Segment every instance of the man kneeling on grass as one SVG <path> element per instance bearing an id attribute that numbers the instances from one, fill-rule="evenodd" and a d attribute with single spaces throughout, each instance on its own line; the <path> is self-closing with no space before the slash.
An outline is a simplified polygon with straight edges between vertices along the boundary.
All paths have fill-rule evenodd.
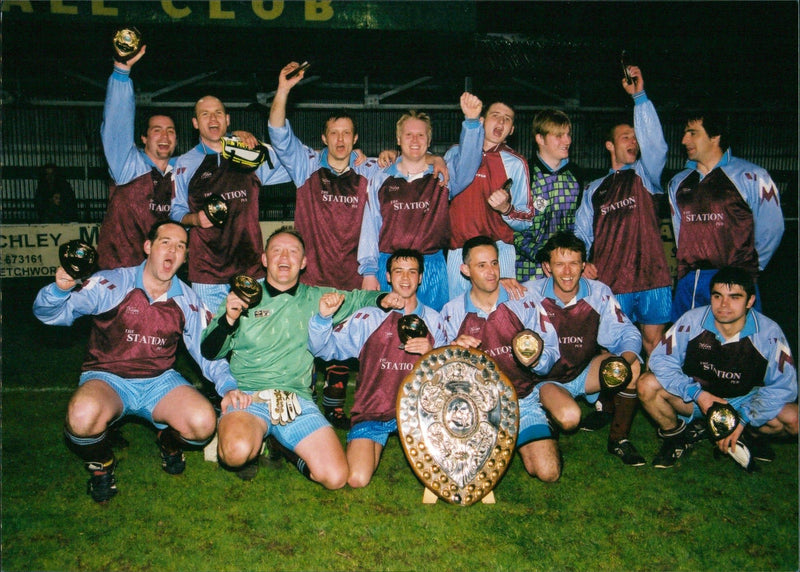
<path id="1" fill-rule="evenodd" d="M 309 347 L 313 354 L 326 360 L 358 357 L 360 365 L 353 407 L 351 411 L 352 426 L 347 437 L 348 484 L 352 487 L 364 487 L 368 485 L 379 463 L 382 451 L 390 434 L 397 432 L 396 405 L 398 391 L 403 380 L 423 354 L 446 343 L 446 337 L 439 313 L 418 301 L 417 291 L 422 281 L 424 268 L 423 254 L 415 250 L 401 249 L 394 252 L 387 261 L 387 281 L 391 288 L 390 296 L 399 297 L 404 305 L 390 313 L 376 307 L 366 307 L 359 310 L 341 326 L 334 328 L 331 317 L 344 301 L 343 296 L 334 293 L 320 299 L 319 312 L 309 321 Z M 398 325 L 402 317 L 414 314 L 425 322 L 427 330 L 426 336 L 410 338 L 404 344 L 399 338 Z"/>
<path id="2" fill-rule="evenodd" d="M 221 416 L 218 426 L 218 457 L 223 464 L 235 470 L 244 481 L 254 478 L 258 469 L 258 459 L 265 436 L 275 437 L 271 446 L 278 446 L 283 454 L 305 476 L 329 489 L 339 489 L 347 483 L 348 467 L 342 446 L 331 424 L 312 401 L 310 385 L 314 359 L 308 348 L 308 321 L 320 307 L 320 301 L 327 294 L 337 294 L 345 297 L 339 311 L 342 317 L 365 305 L 379 305 L 385 309 L 401 302 L 396 294 L 357 290 L 346 292 L 331 288 L 308 286 L 299 282 L 299 276 L 307 262 L 302 238 L 292 227 L 282 227 L 267 238 L 262 260 L 266 273 L 262 300 L 250 307 L 233 292 L 229 293 L 213 321 L 204 332 L 201 347 L 204 357 L 219 358 L 230 355 L 230 368 L 239 386 L 222 395 Z"/>
<path id="3" fill-rule="evenodd" d="M 88 492 L 96 502 L 105 503 L 117 493 L 115 474 L 116 460 L 107 436 L 109 424 L 129 414 L 141 417 L 157 426 L 163 469 L 170 474 L 181 474 L 186 466 L 182 450 L 187 444 L 199 446 L 211 437 L 215 429 L 216 415 L 210 402 L 173 368 L 181 336 L 190 354 L 199 364 L 203 374 L 219 388 L 236 384 L 225 360 L 211 361 L 202 358 L 199 346 L 200 335 L 211 317 L 193 290 L 174 275 L 187 258 L 187 233 L 183 227 L 173 221 L 161 221 L 153 226 L 144 245 L 146 259 L 140 266 L 97 272 L 76 289 L 78 283 L 60 266 L 56 273 L 56 282 L 41 289 L 34 303 L 34 315 L 47 325 L 71 325 L 79 316 L 94 315 L 79 387 L 70 400 L 64 430 L 68 446 L 83 460 L 89 473 Z"/>
<path id="4" fill-rule="evenodd" d="M 754 469 L 753 459 L 768 462 L 774 460 L 774 453 L 767 441 L 768 436 L 798 435 L 797 374 L 785 336 L 777 324 L 752 308 L 755 302 L 755 287 L 751 275 L 742 268 L 724 267 L 712 277 L 710 285 L 710 305 L 689 310 L 680 317 L 653 351 L 649 364 L 651 372 L 640 377 L 638 388 L 640 401 L 658 426 L 658 434 L 664 441 L 652 464 L 658 468 L 672 467 L 687 449 L 703 438 L 706 425 L 704 418 L 715 404 L 730 404 L 739 420 L 731 434 L 715 441 L 721 453 L 729 453 L 748 470 Z M 742 457 L 735 451 L 740 448 L 749 452 Z"/>

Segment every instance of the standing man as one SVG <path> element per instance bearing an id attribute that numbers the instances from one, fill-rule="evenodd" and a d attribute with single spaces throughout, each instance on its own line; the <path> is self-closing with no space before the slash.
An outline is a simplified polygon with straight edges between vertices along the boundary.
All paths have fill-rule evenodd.
<path id="1" fill-rule="evenodd" d="M 370 159 L 360 165 L 355 164 L 354 146 L 358 139 L 355 121 L 344 112 L 331 115 L 325 123 L 322 138 L 325 148 L 319 153 L 303 144 L 295 135 L 286 117 L 286 106 L 290 90 L 304 77 L 304 70 L 289 80 L 286 76 L 298 67 L 297 62 L 291 62 L 281 71 L 269 118 L 269 135 L 276 154 L 297 188 L 295 215 L 295 226 L 305 242 L 307 265 L 300 278 L 301 283 L 313 286 L 326 286 L 344 290 L 360 288 L 362 280 L 358 272 L 357 252 L 369 177 L 380 170 L 376 160 Z M 323 391 L 323 407 L 326 418 L 337 428 L 346 429 L 351 425 L 343 410 L 350 371 L 345 360 L 325 363 L 325 385 Z"/>
<path id="2" fill-rule="evenodd" d="M 344 316 L 365 305 L 379 305 L 385 309 L 401 306 L 399 296 L 369 291 L 342 292 L 331 288 L 308 286 L 299 282 L 299 274 L 307 265 L 303 240 L 293 228 L 284 227 L 274 232 L 267 240 L 261 263 L 266 267 L 263 298 L 245 313 L 246 304 L 231 291 L 221 306 L 218 315 L 205 330 L 201 347 L 204 356 L 217 359 L 230 355 L 231 370 L 238 386 L 222 396 L 222 413 L 218 427 L 218 458 L 226 465 L 237 470 L 240 478 L 251 480 L 257 472 L 257 459 L 266 435 L 274 436 L 303 475 L 329 489 L 338 489 L 346 484 L 348 475 L 347 461 L 336 433 L 312 400 L 308 381 L 311 377 L 314 359 L 308 348 L 308 321 L 319 309 L 324 294 L 337 293 L 346 297 L 339 314 Z"/>
<path id="3" fill-rule="evenodd" d="M 426 272 L 418 293 L 421 302 L 438 311 L 448 300 L 447 272 L 443 249 L 448 248 L 450 235 L 449 212 L 449 200 L 465 189 L 474 178 L 480 164 L 483 136 L 483 127 L 479 119 L 483 103 L 474 95 L 464 92 L 459 100 L 464 117 L 458 151 L 450 154 L 446 161 L 450 179 L 450 189 L 442 187 L 427 160 L 427 152 L 432 140 L 431 120 L 427 114 L 411 110 L 397 121 L 397 142 L 401 150 L 400 159 L 370 179 L 368 202 L 364 215 L 358 249 L 359 272 L 363 277 L 362 288 L 389 290 L 383 273 L 379 272 L 394 251 L 404 248 L 419 250 L 425 257 Z"/>
<path id="4" fill-rule="evenodd" d="M 223 145 L 222 140 L 228 130 L 230 119 L 222 102 L 214 96 L 206 96 L 197 101 L 194 109 L 193 126 L 198 130 L 200 141 L 196 147 L 178 157 L 174 168 L 175 194 L 170 215 L 172 219 L 192 228 L 190 235 L 190 249 L 192 253 L 188 270 L 188 278 L 208 308 L 217 309 L 230 291 L 229 280 L 236 274 L 243 273 L 259 279 L 264 277 L 264 270 L 260 263 L 262 238 L 259 222 L 259 192 L 261 186 L 289 182 L 289 176 L 278 162 L 273 150 L 267 148 L 268 158 L 254 170 L 247 170 L 221 155 Z M 204 200 L 212 194 L 219 195 L 227 205 L 227 218 L 221 227 L 215 226 L 203 210 Z M 246 134 L 239 137 L 251 148 L 259 143 L 253 136 Z"/>
<path id="5" fill-rule="evenodd" d="M 514 241 L 517 256 L 516 263 L 517 281 L 522 282 L 545 275 L 537 259 L 539 250 L 557 231 L 574 231 L 575 216 L 583 186 L 582 177 L 579 167 L 569 160 L 571 141 L 571 122 L 568 116 L 560 110 L 550 109 L 538 112 L 533 119 L 532 127 L 537 147 L 536 157 L 531 161 L 531 185 L 528 216 L 531 222 L 530 227 L 521 231 L 515 230 Z"/>
<path id="6" fill-rule="evenodd" d="M 182 226 L 169 220 L 156 222 L 144 243 L 145 261 L 138 266 L 98 272 L 76 290 L 77 282 L 60 267 L 56 272 L 56 282 L 39 291 L 32 309 L 37 318 L 48 325 L 71 325 L 79 316 L 94 316 L 79 387 L 70 400 L 64 430 L 68 445 L 83 461 L 89 474 L 88 492 L 96 502 L 105 503 L 117 493 L 115 473 L 116 459 L 107 438 L 107 426 L 126 415 L 142 417 L 157 427 L 163 469 L 170 474 L 181 474 L 186 467 L 182 449 L 188 445 L 200 446 L 214 434 L 216 417 L 212 404 L 173 368 L 181 339 L 207 378 L 213 380 L 221 395 L 236 385 L 225 360 L 208 361 L 200 355 L 199 339 L 211 316 L 192 289 L 175 276 L 186 257 L 187 234 Z"/>
<path id="7" fill-rule="evenodd" d="M 500 274 L 508 288 L 517 288 L 515 265 L 514 230 L 522 231 L 528 228 L 531 222 L 526 214 L 530 212 L 529 200 L 529 178 L 527 161 L 508 146 L 505 140 L 514 133 L 514 111 L 509 105 L 498 101 L 487 107 L 481 119 L 484 129 L 482 160 L 474 179 L 463 191 L 453 198 L 450 204 L 450 241 L 447 262 L 449 297 L 454 298 L 469 289 L 470 281 L 461 274 L 462 255 L 461 246 L 472 237 L 484 235 L 494 239 L 499 252 Z M 458 150 L 455 146 L 447 152 L 446 157 Z M 510 178 L 512 182 L 507 190 L 503 187 Z"/>
<path id="8" fill-rule="evenodd" d="M 746 269 L 756 282 L 760 271 L 765 269 L 781 240 L 785 227 L 777 188 L 766 170 L 745 160 L 732 156 L 724 119 L 708 110 L 689 117 L 682 141 L 689 159 L 684 170 L 675 175 L 669 183 L 668 190 L 677 249 L 678 281 L 672 308 L 672 320 L 676 320 L 687 310 L 707 304 L 711 277 L 723 266 L 736 266 Z M 760 309 L 759 291 L 756 285 L 755 309 Z"/>
<path id="9" fill-rule="evenodd" d="M 107 210 L 99 232 L 97 247 L 99 268 L 104 269 L 137 266 L 145 259 L 142 246 L 153 223 L 162 220 L 168 220 L 173 193 L 172 168 L 172 156 L 176 147 L 176 132 L 173 119 L 167 114 L 154 114 L 149 117 L 145 133 L 140 136 L 144 149 L 137 148 L 134 139 L 135 99 L 133 84 L 130 78 L 131 67 L 145 55 L 145 45 L 138 54 L 126 62 L 116 62 L 108 83 L 101 134 L 104 152 L 112 179 Z"/>
<path id="10" fill-rule="evenodd" d="M 469 278 L 471 288 L 449 301 L 441 311 L 448 338 L 455 344 L 463 347 L 480 349 L 496 360 L 514 387 L 519 401 L 519 427 L 517 447 L 527 473 L 546 482 L 555 482 L 560 476 L 560 460 L 557 454 L 550 454 L 554 443 L 544 410 L 532 394 L 537 379 L 534 374 L 545 374 L 559 358 L 556 332 L 543 309 L 535 300 L 510 301 L 508 293 L 501 284 L 499 258 L 496 242 L 487 236 L 477 236 L 466 241 L 461 250 L 463 258 L 461 272 Z M 539 360 L 529 368 L 524 366 L 513 357 L 512 344 L 514 336 L 527 327 L 542 336 L 544 348 Z"/>
<path id="11" fill-rule="evenodd" d="M 641 466 L 646 462 L 628 438 L 637 404 L 636 386 L 641 369 L 641 334 L 622 311 L 609 287 L 601 282 L 582 277 L 585 261 L 585 243 L 571 232 L 562 231 L 555 234 L 539 251 L 542 264 L 549 277 L 526 283 L 528 290 L 526 296 L 540 301 L 556 331 L 559 341 L 560 358 L 550 371 L 541 378 L 534 391 L 542 406 L 561 429 L 572 430 L 578 426 L 581 412 L 575 398 L 583 397 L 591 404 L 597 400 L 601 389 L 601 367 L 608 357 L 621 357 L 630 366 L 631 378 L 613 397 L 614 409 L 607 447 L 608 452 L 619 457 L 626 466 Z M 558 451 L 556 442 L 551 451 Z"/>
<path id="12" fill-rule="evenodd" d="M 649 354 L 661 338 L 670 319 L 672 282 L 661 238 L 654 194 L 664 193 L 659 180 L 666 161 L 668 149 L 654 105 L 647 97 L 641 72 L 637 66 L 629 66 L 632 83 L 622 80 L 623 89 L 634 99 L 634 124 L 619 123 L 609 132 L 605 145 L 611 159 L 611 172 L 589 184 L 576 214 L 576 233 L 584 242 L 590 254 L 584 273 L 587 278 L 599 280 L 610 287 L 625 314 L 641 328 L 645 353 Z"/>
<path id="13" fill-rule="evenodd" d="M 349 357 L 359 357 L 359 368 L 357 386 L 351 411 L 353 425 L 347 436 L 347 461 L 349 468 L 348 484 L 353 488 L 367 487 L 379 463 L 381 455 L 390 434 L 397 432 L 397 394 L 403 380 L 421 356 L 432 349 L 447 344 L 446 335 L 438 312 L 418 302 L 416 292 L 422 281 L 424 262 L 422 254 L 412 250 L 400 250 L 392 254 L 387 263 L 387 280 L 391 287 L 391 295 L 400 297 L 403 306 L 389 313 L 379 307 L 364 307 L 339 326 L 333 327 L 332 316 L 345 299 L 342 294 L 329 294 L 320 301 L 319 312 L 309 321 L 309 347 L 312 353 L 325 359 L 345 359 Z M 425 337 L 412 338 L 403 343 L 399 340 L 398 325 L 401 317 L 414 314 L 425 322 L 428 331 Z"/>
<path id="14" fill-rule="evenodd" d="M 717 441 L 716 446 L 724 453 L 734 452 L 742 443 L 748 448 L 752 459 L 768 462 L 774 460 L 774 452 L 766 441 L 769 436 L 798 435 L 797 374 L 786 338 L 777 324 L 754 309 L 755 289 L 751 273 L 741 268 L 725 267 L 714 274 L 710 282 L 710 305 L 689 310 L 675 322 L 650 358 L 651 373 L 644 374 L 638 384 L 640 401 L 658 426 L 658 434 L 664 440 L 653 462 L 656 468 L 672 467 L 687 449 L 700 439 L 692 424 L 686 427 L 693 419 L 701 419 L 715 403 L 727 403 L 735 409 L 740 422 L 729 436 Z"/>

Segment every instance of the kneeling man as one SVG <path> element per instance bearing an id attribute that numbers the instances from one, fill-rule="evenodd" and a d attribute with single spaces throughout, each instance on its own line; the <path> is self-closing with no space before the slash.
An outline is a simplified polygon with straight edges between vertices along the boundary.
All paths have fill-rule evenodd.
<path id="1" fill-rule="evenodd" d="M 387 261 L 387 281 L 391 288 L 390 300 L 400 299 L 404 305 L 393 312 L 389 312 L 373 306 L 360 309 L 344 323 L 334 328 L 331 317 L 345 299 L 339 294 L 330 294 L 320 300 L 319 312 L 309 322 L 309 347 L 313 354 L 326 360 L 358 357 L 360 366 L 351 414 L 352 426 L 347 437 L 348 484 L 354 488 L 367 486 L 379 463 L 381 455 L 390 434 L 397 432 L 396 405 L 398 392 L 402 382 L 423 354 L 446 343 L 445 332 L 438 312 L 417 300 L 417 291 L 422 281 L 424 269 L 424 256 L 416 250 L 402 249 L 394 252 Z M 427 330 L 424 336 L 410 338 L 403 343 L 399 336 L 399 323 L 404 316 L 414 315 L 423 320 Z"/>
<path id="2" fill-rule="evenodd" d="M 656 347 L 649 362 L 651 372 L 642 376 L 638 386 L 640 401 L 657 424 L 662 445 L 652 464 L 658 468 L 672 467 L 688 448 L 701 439 L 703 423 L 689 423 L 704 416 L 715 403 L 731 404 L 740 421 L 731 434 L 717 441 L 716 446 L 724 453 L 736 453 L 737 443 L 744 444 L 753 459 L 768 462 L 774 460 L 774 453 L 767 442 L 767 436 L 798 435 L 797 374 L 785 336 L 776 323 L 754 309 L 755 286 L 751 275 L 742 268 L 724 267 L 712 277 L 710 285 L 710 305 L 692 309 L 682 315 Z"/>

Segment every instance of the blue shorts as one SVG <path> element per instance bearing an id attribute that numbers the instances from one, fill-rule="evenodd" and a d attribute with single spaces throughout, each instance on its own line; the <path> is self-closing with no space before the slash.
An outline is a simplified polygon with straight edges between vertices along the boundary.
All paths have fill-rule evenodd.
<path id="1" fill-rule="evenodd" d="M 265 436 L 272 435 L 283 445 L 292 450 L 307 436 L 324 427 L 331 427 L 331 425 L 319 410 L 315 402 L 297 395 L 301 408 L 301 413 L 292 421 L 285 425 L 272 425 L 271 420 L 269 403 L 253 403 L 245 409 L 229 408 L 223 415 L 235 411 L 244 411 L 265 421 L 267 428 Z"/>
<path id="2" fill-rule="evenodd" d="M 583 397 L 588 403 L 592 404 L 596 402 L 599 396 L 599 392 L 586 395 L 585 388 L 586 380 L 589 370 L 589 365 L 581 373 L 568 383 L 560 383 L 552 381 L 543 381 L 536 385 L 531 393 L 519 402 L 520 412 L 520 429 L 517 443 L 518 447 L 535 440 L 552 437 L 552 433 L 548 424 L 547 415 L 541 404 L 540 397 L 540 390 L 543 385 L 551 383 L 559 385 L 567 390 L 573 398 Z"/>
<path id="3" fill-rule="evenodd" d="M 230 284 L 215 284 L 193 283 L 191 286 L 201 300 L 209 311 L 215 314 L 219 314 L 220 307 L 226 300 L 227 296 L 230 291 Z"/>
<path id="4" fill-rule="evenodd" d="M 452 299 L 462 294 L 468 290 L 470 286 L 470 281 L 463 276 L 460 269 L 462 262 L 462 248 L 447 251 L 447 267 L 449 298 Z M 516 256 L 515 245 L 506 243 L 502 241 L 496 241 L 496 245 L 498 249 L 498 259 L 501 278 L 512 278 L 516 279 L 516 270 L 515 266 Z"/>
<path id="5" fill-rule="evenodd" d="M 674 322 L 690 309 L 696 308 L 701 306 L 710 305 L 710 282 L 718 270 L 716 269 L 691 271 L 677 282 L 672 308 L 672 321 Z M 761 311 L 761 307 L 760 292 L 757 284 L 756 286 L 756 300 L 753 308 L 758 311 Z"/>
<path id="6" fill-rule="evenodd" d="M 384 447 L 386 444 L 390 435 L 397 432 L 397 423 L 396 418 L 388 421 L 365 421 L 355 424 L 349 431 L 347 435 L 347 442 L 357 439 L 368 439 Z"/>
<path id="7" fill-rule="evenodd" d="M 671 320 L 672 296 L 671 287 L 664 287 L 623 294 L 614 294 L 622 310 L 632 322 L 647 325 L 668 324 Z"/>
<path id="8" fill-rule="evenodd" d="M 152 411 L 157 405 L 170 391 L 180 386 L 193 386 L 176 371 L 171 369 L 156 377 L 148 378 L 124 378 L 108 372 L 100 371 L 86 371 L 80 375 L 79 386 L 93 379 L 101 380 L 110 386 L 119 396 L 123 404 L 123 411 L 120 418 L 126 415 L 135 415 L 148 421 L 159 429 L 164 429 L 168 425 L 155 422 L 152 417 Z"/>
<path id="9" fill-rule="evenodd" d="M 417 297 L 420 302 L 438 311 L 449 301 L 446 264 L 443 252 L 439 251 L 432 254 L 424 255 L 424 268 L 422 282 L 417 292 Z M 391 290 L 386 278 L 386 264 L 391 254 L 380 252 L 378 260 L 379 269 L 376 276 L 379 282 L 381 290 L 387 292 Z"/>
<path id="10" fill-rule="evenodd" d="M 752 399 L 752 395 L 757 390 L 755 389 L 745 395 L 729 398 L 725 398 L 726 400 L 737 412 L 741 410 L 744 405 Z M 697 418 L 705 418 L 698 405 L 694 402 L 693 410 L 691 416 L 678 415 L 679 418 L 688 423 Z"/>

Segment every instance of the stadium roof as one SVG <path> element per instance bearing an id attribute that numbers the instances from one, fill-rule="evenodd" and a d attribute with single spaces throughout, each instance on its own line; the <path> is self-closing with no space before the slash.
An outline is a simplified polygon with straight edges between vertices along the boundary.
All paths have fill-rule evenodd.
<path id="1" fill-rule="evenodd" d="M 798 2 L 286 2 L 281 16 L 268 21 L 253 14 L 259 5 L 263 11 L 284 3 L 274 2 L 14 2 L 3 2 L 3 68 L 2 99 L 5 104 L 101 105 L 110 68 L 110 36 L 121 24 L 135 25 L 143 32 L 148 52 L 133 72 L 140 103 L 155 105 L 190 105 L 205 92 L 218 95 L 230 106 L 269 106 L 280 68 L 290 60 L 310 60 L 313 66 L 291 99 L 305 106 L 397 107 L 455 105 L 459 94 L 467 88 L 487 100 L 501 98 L 517 106 L 575 108 L 623 107 L 627 101 L 620 87 L 619 52 L 625 48 L 643 69 L 647 89 L 662 106 L 693 107 L 708 101 L 727 109 L 797 109 Z M 326 22 L 309 22 L 308 7 L 327 7 L 337 15 Z"/>

